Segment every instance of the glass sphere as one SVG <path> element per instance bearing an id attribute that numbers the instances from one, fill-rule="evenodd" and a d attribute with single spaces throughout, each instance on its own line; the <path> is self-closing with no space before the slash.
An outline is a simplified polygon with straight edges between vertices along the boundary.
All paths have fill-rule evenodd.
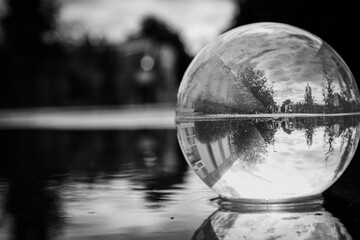
<path id="1" fill-rule="evenodd" d="M 359 115 L 360 109 L 360 97 L 358 88 L 351 72 L 339 55 L 325 42 L 311 33 L 289 25 L 276 23 L 258 23 L 241 26 L 221 35 L 197 54 L 185 73 L 178 92 L 176 116 L 178 137 L 184 156 L 191 167 L 205 183 L 222 197 L 228 199 L 265 202 L 284 202 L 296 199 L 318 196 L 335 182 L 349 165 L 358 145 L 360 133 Z"/>

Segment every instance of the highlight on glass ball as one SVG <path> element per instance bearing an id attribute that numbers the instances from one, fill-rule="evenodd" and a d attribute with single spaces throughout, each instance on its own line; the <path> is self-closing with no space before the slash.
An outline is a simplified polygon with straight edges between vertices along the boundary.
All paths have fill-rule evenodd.
<path id="1" fill-rule="evenodd" d="M 360 134 L 360 101 L 359 91 L 353 76 L 346 64 L 334 49 L 318 37 L 306 31 L 289 25 L 276 23 L 257 23 L 242 26 L 225 33 L 206 46 L 194 59 L 186 71 L 179 89 L 176 115 L 178 138 L 184 155 L 189 165 L 206 184 L 224 199 L 257 202 L 290 202 L 295 200 L 317 198 L 339 178 L 348 166 L 357 148 Z"/>

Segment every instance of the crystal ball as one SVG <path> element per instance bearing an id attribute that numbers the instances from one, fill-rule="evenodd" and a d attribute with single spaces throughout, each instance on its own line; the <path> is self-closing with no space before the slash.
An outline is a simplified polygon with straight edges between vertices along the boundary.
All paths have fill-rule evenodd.
<path id="1" fill-rule="evenodd" d="M 230 200 L 265 202 L 285 202 L 319 196 L 339 178 L 348 166 L 356 150 L 360 137 L 359 111 L 359 91 L 354 78 L 347 65 L 335 50 L 320 38 L 306 31 L 290 25 L 275 23 L 256 23 L 239 27 L 223 34 L 203 48 L 192 61 L 184 75 L 177 96 L 176 118 L 178 139 L 183 153 L 189 165 L 203 181 L 223 198 Z"/>

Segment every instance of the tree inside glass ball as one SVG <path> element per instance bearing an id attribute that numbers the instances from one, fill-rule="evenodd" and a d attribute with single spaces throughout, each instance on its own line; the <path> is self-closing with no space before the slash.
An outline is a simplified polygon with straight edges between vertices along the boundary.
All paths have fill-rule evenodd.
<path id="1" fill-rule="evenodd" d="M 357 148 L 360 134 L 360 94 L 352 73 L 339 55 L 325 42 L 311 33 L 289 25 L 276 23 L 258 23 L 241 26 L 221 35 L 199 52 L 186 71 L 178 92 L 176 115 L 178 138 L 186 160 L 203 181 L 222 197 L 228 199 L 265 202 L 284 202 L 296 199 L 319 196 L 338 179 L 348 166 Z"/>

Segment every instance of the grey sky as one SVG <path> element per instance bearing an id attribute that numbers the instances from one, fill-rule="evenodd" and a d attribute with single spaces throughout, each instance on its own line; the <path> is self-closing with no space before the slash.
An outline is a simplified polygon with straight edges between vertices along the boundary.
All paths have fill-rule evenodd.
<path id="1" fill-rule="evenodd" d="M 228 26 L 234 14 L 234 6 L 233 1 L 229 0 L 93 0 L 81 1 L 77 0 L 73 1 L 63 0 L 63 7 L 60 13 L 60 22 L 70 27 L 70 35 L 75 38 L 85 33 L 89 34 L 93 36 L 104 37 L 113 42 L 120 42 L 126 39 L 129 34 L 136 32 L 143 17 L 147 15 L 155 15 L 162 19 L 166 20 L 168 24 L 180 33 L 185 42 L 187 47 L 193 54 L 200 50 L 204 45 L 217 36 Z"/>

